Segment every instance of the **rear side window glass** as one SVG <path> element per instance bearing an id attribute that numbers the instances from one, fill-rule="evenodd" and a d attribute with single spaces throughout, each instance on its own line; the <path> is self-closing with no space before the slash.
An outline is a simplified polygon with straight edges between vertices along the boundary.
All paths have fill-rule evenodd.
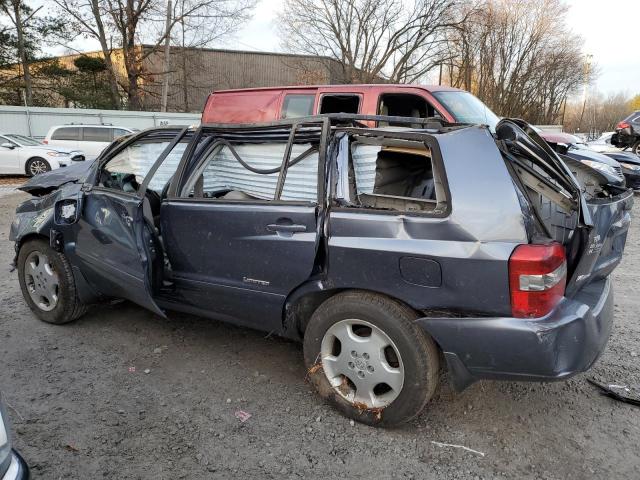
<path id="1" fill-rule="evenodd" d="M 219 145 L 207 154 L 204 162 L 185 185 L 182 196 L 227 200 L 274 200 L 279 174 L 286 148 L 286 143 L 272 143 L 268 144 L 251 144 Z M 319 158 L 317 148 L 309 144 L 293 144 L 290 160 L 280 200 L 289 201 L 317 202 L 318 168 Z M 277 170 L 271 173 L 259 173 L 254 170 L 264 171 Z M 247 168 L 237 159 L 236 154 L 249 168 Z"/>
<path id="2" fill-rule="evenodd" d="M 52 140 L 67 140 L 76 141 L 80 140 L 80 127 L 63 127 L 56 129 L 53 133 L 51 137 Z"/>
<path id="3" fill-rule="evenodd" d="M 286 95 L 283 103 L 282 114 L 282 119 L 303 117 L 312 115 L 315 98 L 315 95 L 310 95 L 290 94 Z"/>
<path id="4" fill-rule="evenodd" d="M 108 128 L 90 127 L 83 127 L 83 141 L 106 142 L 110 142 L 112 139 L 112 129 Z"/>

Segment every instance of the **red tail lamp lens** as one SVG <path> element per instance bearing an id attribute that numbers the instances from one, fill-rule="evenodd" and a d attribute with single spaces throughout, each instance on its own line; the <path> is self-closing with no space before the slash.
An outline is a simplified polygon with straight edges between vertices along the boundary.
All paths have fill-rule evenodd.
<path id="1" fill-rule="evenodd" d="M 513 252 L 509 261 L 509 269 L 512 315 L 518 318 L 534 318 L 546 315 L 559 303 L 565 292 L 567 271 L 564 247 L 558 243 L 552 243 L 547 245 L 519 245 Z"/>

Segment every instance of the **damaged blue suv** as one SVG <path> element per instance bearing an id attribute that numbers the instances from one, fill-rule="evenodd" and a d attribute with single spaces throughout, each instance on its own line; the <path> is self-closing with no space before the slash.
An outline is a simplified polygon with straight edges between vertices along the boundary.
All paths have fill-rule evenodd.
<path id="1" fill-rule="evenodd" d="M 42 321 L 61 324 L 74 320 L 104 298 L 125 298 L 163 316 L 167 310 L 182 311 L 255 328 L 303 341 L 308 377 L 320 395 L 347 416 L 367 424 L 388 426 L 408 421 L 420 413 L 436 390 L 440 369 L 447 369 L 454 387 L 460 391 L 477 379 L 557 381 L 590 368 L 606 345 L 613 319 L 613 296 L 610 275 L 621 259 L 629 226 L 633 192 L 608 183 L 597 171 L 555 153 L 524 121 L 503 119 L 492 133 L 486 126 L 446 123 L 440 120 L 339 114 L 252 125 L 203 125 L 196 129 L 160 128 L 140 132 L 112 146 L 87 170 L 38 176 L 22 188 L 36 196 L 19 206 L 11 230 L 23 299 Z"/>

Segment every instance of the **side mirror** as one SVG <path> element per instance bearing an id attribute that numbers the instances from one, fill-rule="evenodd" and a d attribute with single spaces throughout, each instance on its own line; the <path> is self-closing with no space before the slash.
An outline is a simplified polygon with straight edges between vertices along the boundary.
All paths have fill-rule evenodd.
<path id="1" fill-rule="evenodd" d="M 6 148 L 12 150 L 16 147 L 15 146 L 13 143 L 5 142 L 0 145 L 1 147 Z"/>
<path id="2" fill-rule="evenodd" d="M 82 193 L 79 193 L 77 197 L 75 198 L 59 200 L 54 205 L 54 224 L 63 226 L 66 225 L 70 225 L 76 223 L 80 218 L 82 206 Z"/>

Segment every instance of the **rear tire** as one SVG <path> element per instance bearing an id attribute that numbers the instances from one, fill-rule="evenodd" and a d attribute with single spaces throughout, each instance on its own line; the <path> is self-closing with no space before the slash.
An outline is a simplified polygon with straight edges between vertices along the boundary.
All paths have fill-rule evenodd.
<path id="1" fill-rule="evenodd" d="M 51 167 L 49 163 L 44 159 L 40 157 L 33 157 L 27 161 L 25 168 L 27 174 L 30 178 L 38 174 L 47 172 L 51 171 Z"/>
<path id="2" fill-rule="evenodd" d="M 304 337 L 304 358 L 310 381 L 321 396 L 346 416 L 362 423 L 375 426 L 391 426 L 410 421 L 420 413 L 436 391 L 439 375 L 439 359 L 438 350 L 433 340 L 413 322 L 417 316 L 413 310 L 387 297 L 366 292 L 351 291 L 336 295 L 323 303 L 314 313 L 306 329 Z"/>
<path id="3" fill-rule="evenodd" d="M 18 256 L 18 269 L 20 286 L 26 303 L 39 319 L 45 322 L 55 324 L 64 324 L 77 319 L 87 311 L 87 306 L 81 303 L 77 297 L 77 292 L 71 266 L 65 255 L 54 250 L 49 246 L 48 242 L 42 239 L 27 241 L 20 249 Z"/>
<path id="4" fill-rule="evenodd" d="M 638 140 L 638 141 L 634 143 L 631 149 L 632 149 L 632 153 L 636 154 L 636 155 L 640 156 L 640 140 Z"/>

